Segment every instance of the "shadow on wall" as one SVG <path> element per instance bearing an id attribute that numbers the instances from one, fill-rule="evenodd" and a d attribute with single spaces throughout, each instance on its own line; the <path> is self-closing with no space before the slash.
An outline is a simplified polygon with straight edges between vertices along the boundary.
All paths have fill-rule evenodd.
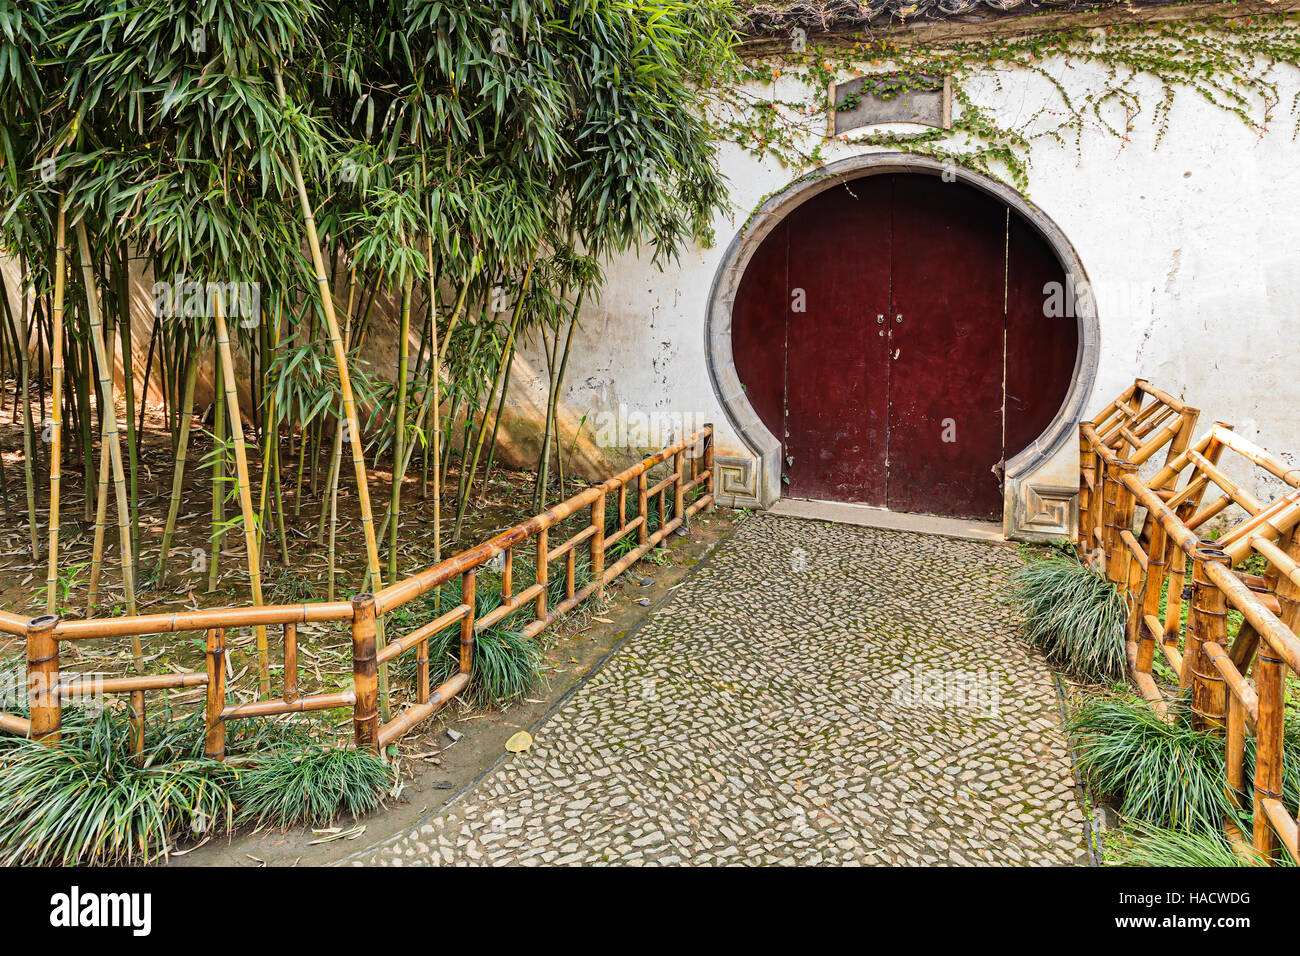
<path id="1" fill-rule="evenodd" d="M 509 468 L 535 469 L 539 461 L 547 412 L 547 376 L 544 369 L 537 369 L 525 354 L 517 351 L 498 438 L 497 459 Z M 660 449 L 662 445 L 638 447 L 611 444 L 601 430 L 593 413 L 576 413 L 561 402 L 558 409 L 558 434 L 565 478 L 576 475 L 590 482 L 604 479 Z M 552 477 L 556 472 L 557 458 L 556 443 L 553 439 L 550 453 Z"/>

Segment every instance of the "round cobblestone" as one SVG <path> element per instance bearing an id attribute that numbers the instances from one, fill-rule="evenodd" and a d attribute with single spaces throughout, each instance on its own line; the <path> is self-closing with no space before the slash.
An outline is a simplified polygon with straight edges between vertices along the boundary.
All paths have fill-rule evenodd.
<path id="1" fill-rule="evenodd" d="M 1051 673 L 1017 636 L 1014 614 L 998 597 L 1018 558 L 1006 547 L 916 534 L 761 516 L 743 523 L 646 623 L 539 728 L 532 749 L 509 757 L 438 816 L 349 862 L 356 864 L 885 864 L 944 865 L 1088 863 L 1084 817 L 1077 801 Z"/>

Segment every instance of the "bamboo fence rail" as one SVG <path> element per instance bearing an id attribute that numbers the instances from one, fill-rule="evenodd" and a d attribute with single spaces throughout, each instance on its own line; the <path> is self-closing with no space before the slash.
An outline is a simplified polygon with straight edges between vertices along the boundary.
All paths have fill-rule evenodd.
<path id="1" fill-rule="evenodd" d="M 226 727 L 233 720 L 351 707 L 355 745 L 377 751 L 396 741 L 449 702 L 467 686 L 473 673 L 475 636 L 520 609 L 531 607 L 533 621 L 520 630 L 529 639 L 605 587 L 699 511 L 713 509 L 713 427 L 709 425 L 621 472 L 477 546 L 373 593 L 356 594 L 350 601 L 220 608 L 104 619 L 62 620 L 54 614 L 31 618 L 0 611 L 0 632 L 24 639 L 30 717 L 0 713 L 0 730 L 55 744 L 61 739 L 63 701 L 88 695 L 130 694 L 133 749 L 142 754 L 146 692 L 165 689 L 205 686 L 205 754 L 219 760 L 226 756 Z M 204 671 L 111 678 L 61 675 L 59 649 L 61 642 L 128 637 L 132 639 L 177 632 L 202 632 L 205 636 Z M 230 704 L 227 691 L 227 632 L 246 628 L 279 628 L 284 681 L 279 698 L 270 697 L 259 667 L 259 700 Z M 298 627 L 308 623 L 351 622 L 352 689 L 330 693 L 302 694 L 299 689 Z M 406 634 L 380 644 L 378 637 L 382 617 L 459 577 L 462 600 Z M 415 699 L 403 712 L 381 722 L 380 668 L 413 650 L 416 661 Z M 459 628 L 459 669 L 442 684 L 430 688 L 429 639 L 452 625 Z M 476 606 L 476 574 L 499 558 L 503 569 L 500 605 L 480 615 Z M 536 559 L 536 581 L 516 592 L 513 580 L 514 555 L 520 547 L 530 547 Z M 550 563 L 564 561 L 565 597 L 548 608 Z M 587 510 L 587 524 L 553 547 L 549 530 Z M 578 548 L 588 550 L 591 580 L 579 590 L 574 579 Z M 619 559 L 607 565 L 606 552 L 635 532 L 637 545 Z M 647 472 L 668 461 L 673 471 L 650 487 Z M 617 496 L 617 527 L 605 527 L 609 496 Z M 629 487 L 638 496 L 637 516 L 628 518 Z M 653 499 L 660 525 L 650 533 L 647 520 Z M 671 518 L 665 520 L 669 493 L 673 501 Z M 259 663 L 268 651 L 259 638 Z"/>
<path id="2" fill-rule="evenodd" d="M 1281 848 L 1300 863 L 1297 821 L 1282 803 L 1284 707 L 1286 671 L 1300 672 L 1300 471 L 1218 422 L 1195 443 L 1184 440 L 1183 426 L 1196 415 L 1140 381 L 1097 418 L 1080 426 L 1082 515 L 1078 543 L 1081 555 L 1104 572 L 1123 596 L 1128 609 L 1126 643 L 1131 678 L 1156 711 L 1169 718 L 1169 695 L 1186 695 L 1195 727 L 1223 736 L 1228 795 L 1253 822 L 1247 837 L 1234 819 L 1224 820 L 1226 835 L 1239 851 L 1251 850 L 1271 860 Z M 1116 419 L 1131 423 L 1146 412 L 1129 403 L 1139 389 L 1156 398 L 1156 404 L 1174 412 L 1153 411 L 1145 421 L 1163 417 L 1169 451 L 1164 465 L 1144 481 L 1138 467 L 1153 454 L 1151 431 L 1116 427 Z M 1260 501 L 1220 466 L 1227 451 L 1285 483 L 1290 489 L 1268 504 Z M 1246 516 L 1214 539 L 1199 537 L 1196 531 L 1234 505 Z M 1158 651 L 1177 678 L 1176 686 L 1162 688 L 1152 672 Z M 1255 737 L 1255 772 L 1249 788 L 1244 776 L 1247 730 Z M 1253 553 L 1265 559 L 1264 574 L 1252 574 L 1236 567 Z M 1236 636 L 1228 642 L 1228 611 L 1240 612 L 1242 620 Z M 1135 522 L 1138 507 L 1146 511 L 1140 529 Z M 1182 415 L 1178 432 L 1173 432 L 1174 414 Z"/>

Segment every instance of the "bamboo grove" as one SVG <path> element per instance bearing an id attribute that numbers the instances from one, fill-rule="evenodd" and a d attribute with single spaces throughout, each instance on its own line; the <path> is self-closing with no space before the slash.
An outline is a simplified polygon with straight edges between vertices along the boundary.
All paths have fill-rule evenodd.
<path id="1" fill-rule="evenodd" d="M 0 494 L 9 524 L 23 525 L 33 562 L 44 562 L 47 611 L 92 614 L 111 586 L 126 613 L 175 572 L 176 528 L 196 472 L 205 475 L 209 589 L 238 541 L 250 599 L 260 605 L 269 571 L 325 557 L 332 601 L 339 523 L 360 521 L 366 568 L 344 586 L 360 591 L 398 578 L 398 532 L 407 484 L 428 504 L 435 561 L 441 557 L 443 523 L 459 539 L 470 505 L 492 471 L 515 354 L 529 340 L 546 356 L 548 387 L 533 510 L 565 494 L 558 406 L 582 305 L 596 301 L 608 257 L 636 245 L 662 260 L 709 235 L 724 192 L 705 125 L 692 106 L 692 90 L 732 70 L 730 17 L 724 3 L 599 0 L 448 3 L 429 0 L 77 0 L 0 3 L 0 206 L 6 287 L 0 297 L 0 421 L 20 424 L 21 447 L 0 447 Z M 141 535 L 141 456 L 150 394 L 161 396 L 162 427 L 171 435 L 170 494 L 162 537 Z M 94 526 L 93 559 L 74 574 L 60 562 L 60 518 L 71 514 Z M 396 368 L 371 368 L 360 355 L 386 309 L 398 324 Z M 382 501 L 370 497 L 376 471 L 393 475 Z M 267 683 L 266 637 L 257 635 L 261 683 Z M 60 494 L 74 475 L 84 491 Z"/>

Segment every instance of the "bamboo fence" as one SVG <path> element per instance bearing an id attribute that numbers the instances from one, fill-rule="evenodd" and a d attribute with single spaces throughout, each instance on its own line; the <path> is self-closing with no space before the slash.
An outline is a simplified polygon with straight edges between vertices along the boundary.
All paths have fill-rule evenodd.
<path id="1" fill-rule="evenodd" d="M 707 425 L 692 435 L 477 546 L 373 593 L 358 594 L 348 601 L 203 609 L 178 613 L 67 620 L 49 614 L 33 618 L 0 611 L 0 632 L 22 638 L 25 644 L 29 717 L 0 713 L 0 730 L 53 744 L 60 742 L 63 701 L 93 694 L 130 694 L 133 749 L 142 754 L 147 691 L 205 686 L 205 754 L 217 760 L 225 758 L 227 725 L 234 720 L 351 707 L 356 747 L 377 751 L 395 742 L 449 702 L 467 686 L 473 673 L 475 636 L 520 609 L 531 606 L 534 620 L 520 631 L 530 639 L 612 582 L 700 510 L 713 510 L 713 427 Z M 205 633 L 205 670 L 108 678 L 61 675 L 61 643 L 128 636 L 135 643 L 148 636 L 183 632 Z M 227 633 L 245 628 L 280 628 L 284 685 L 278 698 L 270 697 L 259 672 L 259 699 L 232 705 L 227 694 Z M 299 692 L 298 629 L 303 624 L 351 622 L 352 690 L 305 695 Z M 380 620 L 390 613 L 459 577 L 462 601 L 407 633 L 379 643 Z M 416 698 L 404 711 L 381 723 L 379 673 L 383 666 L 412 651 L 416 661 Z M 459 670 L 439 686 L 430 688 L 429 639 L 452 625 L 459 627 Z M 485 613 L 476 611 L 476 574 L 489 562 L 499 561 L 503 569 L 500 605 Z M 516 592 L 513 583 L 513 559 L 519 548 L 530 548 L 536 560 L 536 582 Z M 589 523 L 560 543 L 552 546 L 548 531 L 586 509 Z M 549 607 L 547 593 L 551 563 L 564 561 L 564 598 Z M 588 550 L 592 578 L 583 588 L 576 588 L 576 557 L 580 547 Z M 606 552 L 633 534 L 637 545 L 608 566 Z M 648 472 L 665 461 L 673 463 L 667 476 L 650 486 Z M 606 508 L 612 495 L 617 500 L 617 527 L 606 528 Z M 653 503 L 661 521 L 652 533 L 647 520 Z M 628 495 L 636 494 L 637 515 L 628 518 Z M 666 496 L 672 494 L 672 517 L 666 520 Z M 259 659 L 267 651 L 259 640 Z"/>
<path id="2" fill-rule="evenodd" d="M 1252 833 L 1244 835 L 1234 819 L 1225 820 L 1225 832 L 1234 847 L 1273 859 L 1281 848 L 1299 863 L 1298 824 L 1282 802 L 1285 683 L 1288 670 L 1300 673 L 1300 471 L 1218 421 L 1196 442 L 1186 440 L 1197 413 L 1141 380 L 1093 420 L 1080 425 L 1081 477 L 1079 552 L 1103 572 L 1124 597 L 1128 608 L 1126 644 L 1131 679 L 1157 712 L 1170 719 L 1168 694 L 1186 695 L 1195 727 L 1223 736 L 1228 795 L 1252 819 Z M 1269 503 L 1262 502 L 1226 472 L 1221 457 L 1229 452 L 1289 487 Z M 1211 540 L 1197 531 L 1235 505 L 1245 517 Z M 1163 689 L 1152 674 L 1158 651 L 1177 677 L 1177 685 Z M 1169 449 L 1164 465 L 1144 480 L 1138 468 L 1166 444 Z M 1255 739 L 1255 771 L 1248 789 L 1245 774 L 1248 729 Z M 1253 553 L 1264 558 L 1264 574 L 1251 574 L 1237 567 Z M 1243 616 L 1237 635 L 1229 643 L 1227 621 L 1230 609 Z M 1145 512 L 1140 527 L 1135 521 L 1139 507 Z"/>

